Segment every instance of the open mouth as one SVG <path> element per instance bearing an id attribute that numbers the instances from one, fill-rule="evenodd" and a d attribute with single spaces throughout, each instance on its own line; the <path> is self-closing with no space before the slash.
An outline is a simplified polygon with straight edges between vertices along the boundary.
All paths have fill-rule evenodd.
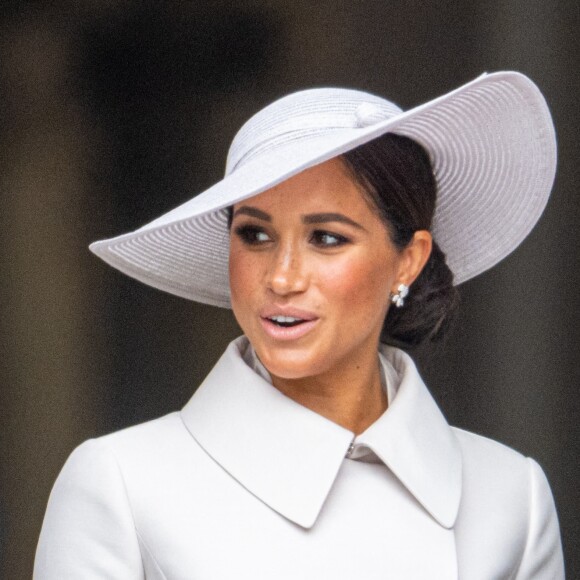
<path id="1" fill-rule="evenodd" d="M 268 317 L 268 321 L 269 320 L 278 326 L 285 328 L 296 326 L 306 321 L 300 318 L 297 318 L 289 316 L 274 316 L 272 317 Z"/>
<path id="2" fill-rule="evenodd" d="M 267 336 L 276 341 L 292 341 L 300 339 L 309 334 L 315 328 L 319 321 L 319 317 L 308 312 L 300 312 L 297 308 L 292 314 L 288 313 L 262 312 L 261 319 L 262 327 Z"/>

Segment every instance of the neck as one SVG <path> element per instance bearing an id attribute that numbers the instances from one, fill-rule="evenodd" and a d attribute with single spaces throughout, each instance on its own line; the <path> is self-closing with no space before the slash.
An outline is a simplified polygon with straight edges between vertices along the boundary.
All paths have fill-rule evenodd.
<path id="1" fill-rule="evenodd" d="M 380 362 L 376 352 L 364 364 L 360 362 L 318 375 L 297 379 L 287 379 L 271 375 L 273 385 L 284 394 L 295 401 L 356 434 L 361 433 L 379 418 L 387 408 L 388 404 L 387 394 L 383 388 L 381 378 Z"/>

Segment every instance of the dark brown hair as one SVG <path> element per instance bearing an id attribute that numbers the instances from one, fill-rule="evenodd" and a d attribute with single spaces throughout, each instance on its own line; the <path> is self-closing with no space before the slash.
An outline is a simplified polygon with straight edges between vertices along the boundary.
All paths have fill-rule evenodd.
<path id="1" fill-rule="evenodd" d="M 436 202 L 437 192 L 436 182 L 428 153 L 420 144 L 408 137 L 388 133 L 341 156 L 346 167 L 367 196 L 385 224 L 396 247 L 403 249 L 408 245 L 416 231 L 430 229 Z M 453 284 L 453 275 L 446 263 L 445 256 L 434 240 L 431 255 L 423 270 L 413 284 L 402 308 L 391 307 L 383 324 L 381 342 L 405 348 L 414 347 L 426 340 L 435 341 L 441 338 L 448 328 L 458 304 L 458 293 Z"/>

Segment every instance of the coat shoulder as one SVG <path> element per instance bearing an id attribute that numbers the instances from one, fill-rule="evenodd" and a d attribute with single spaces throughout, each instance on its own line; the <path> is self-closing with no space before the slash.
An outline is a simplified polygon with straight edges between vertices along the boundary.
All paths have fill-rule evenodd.
<path id="1" fill-rule="evenodd" d="M 161 417 L 135 425 L 104 435 L 93 440 L 98 444 L 116 453 L 130 453 L 135 455 L 154 453 L 173 446 L 177 440 L 187 433 L 179 412 L 173 412 Z"/>
<path id="2" fill-rule="evenodd" d="M 488 521 L 498 518 L 495 524 L 510 528 L 514 534 L 519 535 L 526 530 L 527 525 L 530 488 L 530 464 L 531 460 L 512 448 L 486 437 L 457 428 L 453 429 L 461 450 L 463 475 L 462 498 L 459 518 L 471 520 L 474 514 Z"/>
<path id="3" fill-rule="evenodd" d="M 199 471 L 207 462 L 207 456 L 184 424 L 180 412 L 174 412 L 167 415 L 111 433 L 83 443 L 80 448 L 89 445 L 114 458 L 130 489 L 132 481 L 136 488 L 140 488 L 148 481 L 155 481 L 164 473 L 180 473 L 187 467 L 199 475 Z"/>
<path id="4" fill-rule="evenodd" d="M 511 473 L 519 473 L 523 476 L 527 477 L 528 463 L 528 458 L 516 450 L 490 438 L 455 427 L 451 427 L 459 443 L 462 453 L 464 462 L 468 462 L 468 467 L 475 466 L 479 466 L 478 469 L 495 471 L 507 469 Z"/>
<path id="5" fill-rule="evenodd" d="M 486 577 L 517 578 L 563 578 L 562 556 L 557 517 L 552 495 L 548 482 L 540 466 L 532 459 L 502 444 L 485 437 L 456 428 L 452 428 L 462 452 L 463 480 L 461 504 L 456 524 L 456 534 L 457 548 L 462 557 L 461 561 L 483 561 L 492 562 L 493 572 L 489 571 Z"/>

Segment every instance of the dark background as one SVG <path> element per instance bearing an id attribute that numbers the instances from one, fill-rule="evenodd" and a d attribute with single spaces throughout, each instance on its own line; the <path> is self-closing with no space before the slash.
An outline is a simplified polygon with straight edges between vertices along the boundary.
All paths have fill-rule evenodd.
<path id="1" fill-rule="evenodd" d="M 149 288 L 117 273 L 87 252 L 89 242 L 132 230 L 197 193 L 221 177 L 228 145 L 240 124 L 271 100 L 293 90 L 318 85 L 353 86 L 386 96 L 407 108 L 444 93 L 486 71 L 513 69 L 526 73 L 541 87 L 552 109 L 559 141 L 559 168 L 553 196 L 540 223 L 524 244 L 498 267 L 461 287 L 463 305 L 459 321 L 445 345 L 416 354 L 425 377 L 451 423 L 502 441 L 539 460 L 547 473 L 558 505 L 569 579 L 580 578 L 579 463 L 579 284 L 578 121 L 580 8 L 577 0 L 476 0 L 462 3 L 428 0 L 193 2 L 96 0 L 44 2 L 2 0 L 0 7 L 0 299 L 0 575 L 8 580 L 30 579 L 35 546 L 51 485 L 70 451 L 82 441 L 181 408 L 237 330 L 229 311 L 195 304 Z"/>

